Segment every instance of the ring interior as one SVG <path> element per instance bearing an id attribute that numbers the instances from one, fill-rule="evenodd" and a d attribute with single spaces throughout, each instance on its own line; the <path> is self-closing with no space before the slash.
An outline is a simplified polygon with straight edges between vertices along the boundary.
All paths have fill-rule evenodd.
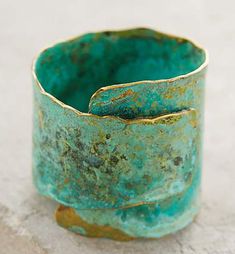
<path id="1" fill-rule="evenodd" d="M 64 103 L 73 107 L 82 112 L 88 112 L 88 106 L 92 94 L 100 88 L 109 85 L 126 83 L 144 80 L 151 80 L 168 79 L 189 73 L 197 69 L 205 62 L 206 56 L 204 50 L 196 46 L 191 42 L 185 39 L 170 36 L 147 29 L 135 29 L 126 31 L 112 32 L 90 33 L 71 40 L 57 44 L 43 51 L 39 56 L 35 64 L 35 74 L 43 89 Z"/>

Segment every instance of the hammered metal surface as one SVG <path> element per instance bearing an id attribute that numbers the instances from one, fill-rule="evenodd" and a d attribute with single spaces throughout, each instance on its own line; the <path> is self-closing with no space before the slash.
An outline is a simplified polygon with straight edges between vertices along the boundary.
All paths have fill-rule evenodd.
<path id="1" fill-rule="evenodd" d="M 57 210 L 56 217 L 59 224 L 79 234 L 97 237 L 105 237 L 121 240 L 128 240 L 138 237 L 159 237 L 176 231 L 187 225 L 197 213 L 199 206 L 198 198 L 200 190 L 201 164 L 201 137 L 203 120 L 203 101 L 206 54 L 203 49 L 184 39 L 170 36 L 147 29 L 135 29 L 125 31 L 88 34 L 54 46 L 42 52 L 34 65 L 34 94 L 33 173 L 35 185 L 40 193 L 50 197 L 64 205 Z"/>

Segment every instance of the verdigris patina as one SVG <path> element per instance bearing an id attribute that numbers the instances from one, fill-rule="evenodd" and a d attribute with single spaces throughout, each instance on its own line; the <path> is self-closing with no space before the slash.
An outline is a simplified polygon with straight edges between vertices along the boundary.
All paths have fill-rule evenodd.
<path id="1" fill-rule="evenodd" d="M 192 221 L 199 209 L 199 200 L 202 156 L 201 152 L 202 138 L 204 86 L 205 75 L 208 58 L 205 50 L 189 40 L 168 35 L 148 29 L 139 28 L 123 31 L 111 31 L 87 34 L 55 45 L 41 52 L 33 66 L 34 103 L 33 158 L 33 175 L 35 186 L 40 193 L 53 199 L 61 204 L 56 213 L 57 222 L 62 226 L 72 231 L 86 236 L 111 238 L 118 240 L 129 240 L 137 238 L 149 238 L 160 237 L 183 228 Z"/>

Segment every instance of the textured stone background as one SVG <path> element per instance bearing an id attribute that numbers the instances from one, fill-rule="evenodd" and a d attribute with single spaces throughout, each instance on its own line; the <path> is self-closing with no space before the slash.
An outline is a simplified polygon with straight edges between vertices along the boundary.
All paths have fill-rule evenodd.
<path id="1" fill-rule="evenodd" d="M 189 254 L 193 253 L 206 254 L 235 254 L 235 168 L 234 164 L 235 156 L 235 87 L 234 83 L 235 63 L 235 28 L 234 1 L 198 0 L 173 0 L 169 1 L 145 0 L 98 0 L 68 0 L 42 0 L 38 1 L 30 0 L 15 1 L 11 0 L 0 0 L 0 7 L 0 158 L 0 254 L 28 253 L 71 254 L 78 253 L 87 254 L 94 253 L 103 254 L 126 253 Z M 174 235 L 158 240 L 139 241 L 124 243 L 107 240 L 89 239 L 74 235 L 58 227 L 53 220 L 53 214 L 56 204 L 51 201 L 37 195 L 31 183 L 31 139 L 32 95 L 30 69 L 32 59 L 39 50 L 52 42 L 88 31 L 103 30 L 109 28 L 124 28 L 133 26 L 148 26 L 172 33 L 193 38 L 208 48 L 210 55 L 210 63 L 207 82 L 204 160 L 203 188 L 202 197 L 203 203 L 200 215 L 190 227 Z"/>

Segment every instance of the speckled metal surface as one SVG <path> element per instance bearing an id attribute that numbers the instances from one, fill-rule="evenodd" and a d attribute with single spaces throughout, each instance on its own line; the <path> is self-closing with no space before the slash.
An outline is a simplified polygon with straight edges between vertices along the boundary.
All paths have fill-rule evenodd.
<path id="1" fill-rule="evenodd" d="M 202 48 L 185 39 L 171 36 L 148 29 L 139 28 L 125 31 L 92 33 L 58 44 L 43 51 L 35 62 L 33 69 L 34 98 L 33 167 L 34 183 L 39 192 L 57 201 L 61 204 L 56 213 L 57 222 L 62 226 L 82 235 L 97 237 L 104 237 L 120 240 L 130 240 L 136 238 L 149 238 L 160 237 L 178 230 L 190 223 L 198 212 L 201 174 L 201 152 L 203 116 L 203 101 L 205 72 L 207 64 L 207 54 Z"/>

